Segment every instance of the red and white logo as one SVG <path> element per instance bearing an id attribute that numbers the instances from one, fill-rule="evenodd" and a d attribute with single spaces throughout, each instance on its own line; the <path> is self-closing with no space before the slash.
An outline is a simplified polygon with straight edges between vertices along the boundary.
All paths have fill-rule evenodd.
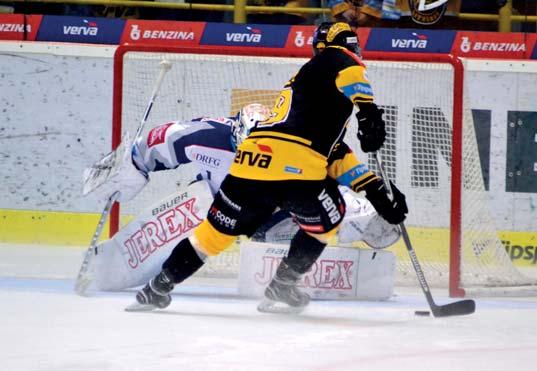
<path id="1" fill-rule="evenodd" d="M 296 53 L 297 55 L 305 57 L 311 57 L 313 53 L 312 49 L 313 39 L 313 35 L 315 30 L 315 26 L 291 26 L 285 48 Z M 358 28 L 357 33 L 358 39 L 362 49 L 363 49 L 367 42 L 371 28 Z"/>
<path id="2" fill-rule="evenodd" d="M 165 139 L 168 128 L 174 124 L 172 123 L 169 123 L 162 125 L 155 128 L 150 131 L 148 135 L 147 142 L 147 146 L 150 148 L 156 145 L 163 143 Z"/>
<path id="3" fill-rule="evenodd" d="M 36 39 L 37 31 L 42 19 L 42 15 L 31 15 L 9 14 L 0 15 L 0 40 L 27 40 L 32 41 Z"/>
<path id="4" fill-rule="evenodd" d="M 506 34 L 487 32 L 458 32 L 452 51 L 456 54 L 462 57 L 491 58 L 520 59 L 529 58 L 530 51 L 531 39 L 526 37 L 520 33 L 512 33 Z"/>
<path id="5" fill-rule="evenodd" d="M 122 43 L 126 43 L 162 44 L 198 45 L 205 23 L 191 22 L 148 21 L 138 20 L 128 20 L 122 36 Z"/>

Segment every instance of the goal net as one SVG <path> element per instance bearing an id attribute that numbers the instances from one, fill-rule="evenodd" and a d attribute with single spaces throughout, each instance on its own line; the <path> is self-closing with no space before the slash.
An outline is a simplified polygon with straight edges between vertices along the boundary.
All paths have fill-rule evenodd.
<path id="1" fill-rule="evenodd" d="M 381 154 L 388 175 L 406 195 L 410 211 L 406 222 L 412 243 L 430 285 L 434 287 L 449 287 L 452 296 L 462 296 L 471 289 L 473 294 L 484 293 L 491 288 L 505 291 L 507 287 L 525 287 L 536 282 L 514 268 L 500 240 L 489 207 L 489 199 L 485 190 L 471 112 L 464 102 L 463 67 L 460 60 L 447 56 L 395 54 L 391 56 L 366 54 L 366 64 L 377 102 L 385 111 L 388 136 Z M 145 132 L 157 125 L 176 120 L 187 120 L 202 116 L 233 116 L 243 105 L 256 102 L 272 106 L 280 90 L 308 59 L 263 55 L 262 50 L 253 55 L 239 49 L 231 51 L 206 48 L 200 49 L 121 46 L 116 53 L 114 71 L 114 122 L 113 145 L 118 144 L 121 134 L 127 131 L 134 133 L 142 118 L 159 71 L 159 63 L 164 59 L 172 64 L 146 123 Z M 182 166 L 175 170 L 151 174 L 151 182 L 135 200 L 121 205 L 121 210 L 112 214 L 111 233 L 134 215 L 193 179 L 196 173 L 188 166 Z M 200 274 L 223 276 L 237 275 L 239 262 L 239 245 L 212 259 Z M 397 285 L 415 285 L 417 280 L 404 246 L 400 240 L 392 249 L 397 255 Z M 373 158 L 361 152 L 356 137 L 356 121 L 353 115 L 345 140 L 372 169 L 376 170 Z"/>

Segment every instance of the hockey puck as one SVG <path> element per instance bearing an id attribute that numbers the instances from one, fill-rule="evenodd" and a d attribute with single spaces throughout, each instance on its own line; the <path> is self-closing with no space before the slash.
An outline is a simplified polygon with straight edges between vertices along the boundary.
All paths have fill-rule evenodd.
<path id="1" fill-rule="evenodd" d="M 430 312 L 428 311 L 415 311 L 415 315 L 420 316 L 429 316 L 430 314 Z"/>

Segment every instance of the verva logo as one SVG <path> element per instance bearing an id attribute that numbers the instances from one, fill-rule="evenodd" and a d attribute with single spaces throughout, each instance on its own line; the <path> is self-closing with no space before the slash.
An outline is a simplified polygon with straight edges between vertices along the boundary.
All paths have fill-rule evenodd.
<path id="1" fill-rule="evenodd" d="M 84 26 L 74 26 L 70 25 L 66 26 L 63 26 L 63 35 L 70 35 L 77 36 L 81 35 L 86 36 L 97 36 L 98 32 L 98 24 L 94 21 L 90 21 L 83 19 Z"/>
<path id="2" fill-rule="evenodd" d="M 234 43 L 260 43 L 262 40 L 262 33 L 261 29 L 248 26 L 245 28 L 250 32 L 226 32 L 226 41 Z"/>
<path id="3" fill-rule="evenodd" d="M 122 36 L 122 42 L 130 42 L 140 44 L 164 44 L 168 45 L 172 43 L 184 45 L 198 45 L 200 36 L 204 27 L 204 23 L 190 22 L 147 21 L 139 20 L 129 20 Z"/>
<path id="4" fill-rule="evenodd" d="M 8 14 L 4 15 L 0 14 L 0 40 L 35 40 L 38 28 L 41 22 L 42 16 L 38 15 L 30 15 Z"/>
<path id="5" fill-rule="evenodd" d="M 481 32 L 459 32 L 453 47 L 453 52 L 460 56 L 467 57 L 490 58 L 498 58 L 515 59 L 528 58 L 532 44 L 533 46 L 532 38 L 529 38 L 522 34 L 516 33 L 505 34 Z"/>
<path id="6" fill-rule="evenodd" d="M 392 39 L 391 45 L 393 48 L 406 49 L 426 49 L 428 40 L 426 35 L 417 33 L 418 32 L 412 32 L 412 38 L 405 38 L 407 39 L 400 38 Z"/>

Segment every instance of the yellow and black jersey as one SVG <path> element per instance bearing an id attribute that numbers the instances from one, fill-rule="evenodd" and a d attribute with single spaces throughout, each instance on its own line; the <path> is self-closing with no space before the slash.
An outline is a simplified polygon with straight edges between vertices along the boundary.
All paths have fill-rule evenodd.
<path id="1" fill-rule="evenodd" d="M 327 159 L 337 143 L 342 141 L 354 104 L 373 101 L 373 92 L 366 75 L 365 67 L 356 55 L 341 47 L 329 46 L 321 53 L 315 56 L 301 68 L 296 76 L 290 80 L 281 92 L 275 103 L 271 117 L 267 120 L 257 124 L 248 137 L 238 148 L 237 155 L 230 171 L 232 175 L 244 178 L 266 180 L 286 180 L 290 179 L 313 180 L 325 179 L 327 172 Z"/>
<path id="2" fill-rule="evenodd" d="M 327 169 L 328 176 L 336 180 L 338 184 L 349 187 L 350 188 L 357 192 L 361 191 L 367 184 L 379 177 L 372 172 L 371 172 L 365 163 L 361 163 L 345 142 L 338 142 L 329 157 Z"/>

